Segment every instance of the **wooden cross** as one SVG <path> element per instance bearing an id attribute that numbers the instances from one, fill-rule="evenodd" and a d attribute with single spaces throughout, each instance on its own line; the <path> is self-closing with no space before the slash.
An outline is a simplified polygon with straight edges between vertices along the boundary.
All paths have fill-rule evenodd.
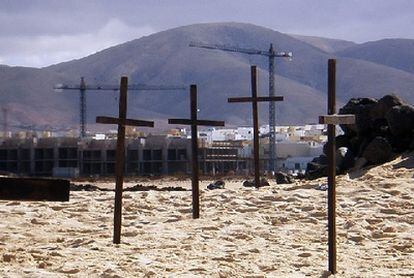
<path id="1" fill-rule="evenodd" d="M 198 139 L 197 128 L 199 125 L 204 126 L 224 126 L 224 121 L 220 121 L 200 120 L 197 119 L 197 85 L 190 85 L 190 101 L 191 119 L 168 119 L 168 124 L 191 125 L 191 131 L 192 153 L 192 199 L 193 217 L 194 219 L 199 218 L 199 176 L 198 153 Z"/>
<path id="2" fill-rule="evenodd" d="M 116 181 L 115 196 L 114 219 L 114 230 L 113 241 L 116 245 L 120 243 L 121 234 L 122 212 L 122 199 L 123 185 L 124 171 L 125 149 L 125 126 L 142 126 L 153 127 L 155 122 L 130 119 L 126 119 L 127 111 L 127 101 L 128 77 L 122 77 L 120 84 L 119 113 L 119 118 L 100 116 L 96 118 L 96 123 L 109 124 L 117 124 L 118 126 L 117 140 L 116 161 L 115 169 Z"/>
<path id="3" fill-rule="evenodd" d="M 279 96 L 259 97 L 257 95 L 257 71 L 256 66 L 251 66 L 251 81 L 252 97 L 242 97 L 228 98 L 228 103 L 251 102 L 252 104 L 253 130 L 254 132 L 254 143 L 253 147 L 254 155 L 255 182 L 255 188 L 260 187 L 260 179 L 259 144 L 259 136 L 258 113 L 258 102 L 266 102 L 283 101 L 283 96 Z"/>
<path id="4" fill-rule="evenodd" d="M 335 157 L 336 153 L 335 132 L 336 125 L 341 124 L 355 124 L 355 115 L 336 115 L 336 59 L 328 59 L 328 115 L 320 116 L 319 119 L 319 123 L 328 125 L 328 180 L 328 236 L 329 270 L 332 274 L 336 274 L 336 198 L 336 183 L 335 179 L 336 173 L 336 164 Z"/>

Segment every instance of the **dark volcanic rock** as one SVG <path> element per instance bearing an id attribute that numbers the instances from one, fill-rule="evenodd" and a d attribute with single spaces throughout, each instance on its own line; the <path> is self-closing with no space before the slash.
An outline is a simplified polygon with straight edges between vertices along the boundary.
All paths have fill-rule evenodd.
<path id="1" fill-rule="evenodd" d="M 377 104 L 372 107 L 370 115 L 373 120 L 380 119 L 384 119 L 387 113 L 395 106 L 399 106 L 404 104 L 404 103 L 398 96 L 391 94 L 393 95 L 386 95 L 380 99 L 378 100 Z"/>
<path id="2" fill-rule="evenodd" d="M 278 184 L 289 184 L 294 183 L 294 179 L 293 176 L 286 173 L 280 172 L 276 172 L 275 177 L 277 185 Z"/>
<path id="3" fill-rule="evenodd" d="M 243 182 L 243 186 L 246 187 L 254 187 L 255 185 L 254 179 L 253 181 L 251 181 L 247 180 Z M 269 182 L 265 179 L 263 177 L 260 181 L 260 183 L 259 187 L 268 186 L 270 186 Z"/>
<path id="4" fill-rule="evenodd" d="M 373 134 L 376 136 L 389 137 L 391 136 L 391 133 L 388 124 L 387 120 L 384 118 L 377 118 L 379 119 L 374 119 L 372 123 Z"/>
<path id="5" fill-rule="evenodd" d="M 114 191 L 111 189 L 101 188 L 97 186 L 90 184 L 70 184 L 70 191 Z"/>
<path id="6" fill-rule="evenodd" d="M 336 166 L 339 171 L 339 173 L 343 173 L 354 166 L 355 158 L 355 157 L 352 152 L 352 151 L 345 147 L 340 147 L 342 148 L 337 149 L 336 156 Z"/>
<path id="7" fill-rule="evenodd" d="M 221 180 L 217 180 L 219 181 L 215 181 L 214 183 L 210 183 L 207 187 L 207 189 L 211 190 L 218 189 L 224 189 L 225 185 L 225 182 Z"/>
<path id="8" fill-rule="evenodd" d="M 255 184 L 254 181 L 251 181 L 248 180 L 244 181 L 242 185 L 245 187 L 254 187 Z"/>
<path id="9" fill-rule="evenodd" d="M 392 134 L 395 136 L 411 135 L 414 128 L 414 107 L 410 105 L 402 105 L 400 106 L 395 106 L 386 114 L 386 118 L 390 129 Z"/>
<path id="10" fill-rule="evenodd" d="M 346 105 L 339 110 L 339 114 L 354 114 L 356 119 L 356 123 L 352 125 L 340 125 L 345 134 L 346 135 L 351 137 L 356 134 L 361 135 L 367 134 L 371 131 L 372 125 L 371 111 L 377 104 L 377 100 L 370 98 L 352 98 Z"/>
<path id="11" fill-rule="evenodd" d="M 388 140 L 382 137 L 375 137 L 367 146 L 364 151 L 362 156 L 370 163 L 373 164 L 377 164 L 385 162 L 389 160 L 392 156 L 392 148 Z"/>
<path id="12" fill-rule="evenodd" d="M 139 184 L 134 185 L 136 186 L 129 187 L 124 189 L 123 191 L 137 192 L 146 191 L 186 191 L 188 190 L 182 187 L 164 187 L 158 188 L 157 186 L 153 185 L 149 185 L 147 186 Z"/>
<path id="13" fill-rule="evenodd" d="M 264 178 L 263 177 L 260 181 L 260 187 L 265 186 L 270 186 L 270 183 Z"/>
<path id="14" fill-rule="evenodd" d="M 370 98 L 352 98 L 344 107 L 339 110 L 339 114 L 354 114 L 357 122 L 353 125 L 340 125 L 345 134 L 336 137 L 336 165 L 337 173 L 341 174 L 351 170 L 356 170 L 369 165 L 377 165 L 388 161 L 392 158 L 394 154 L 403 152 L 414 149 L 414 106 L 406 103 L 399 97 L 395 95 L 386 95 L 378 100 Z M 314 179 L 327 175 L 327 159 L 325 155 L 322 155 L 313 159 L 307 166 L 305 178 Z M 327 154 L 328 144 L 323 145 L 323 153 Z"/>
<path id="15" fill-rule="evenodd" d="M 328 164 L 328 160 L 326 155 L 325 154 L 321 154 L 319 157 L 315 157 L 312 161 L 312 162 L 323 165 L 327 165 Z"/>
<path id="16" fill-rule="evenodd" d="M 327 176 L 327 165 L 323 165 L 315 162 L 311 162 L 307 164 L 306 174 L 305 175 L 307 179 L 311 179 L 311 180 L 326 176 Z"/>

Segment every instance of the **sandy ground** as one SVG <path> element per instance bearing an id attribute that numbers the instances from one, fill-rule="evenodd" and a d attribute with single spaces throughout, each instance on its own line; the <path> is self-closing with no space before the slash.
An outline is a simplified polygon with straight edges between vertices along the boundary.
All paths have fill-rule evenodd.
<path id="1" fill-rule="evenodd" d="M 226 190 L 205 190 L 210 181 L 201 182 L 201 219 L 191 220 L 191 191 L 157 192 L 124 192 L 122 244 L 116 246 L 112 244 L 113 192 L 72 192 L 69 203 L 0 201 L 0 277 L 306 277 L 327 277 L 327 239 L 326 192 L 314 189 L 320 184 L 326 183 L 326 179 L 281 185 L 271 182 L 271 186 L 259 189 L 242 188 L 242 180 L 226 181 Z M 338 277 L 414 277 L 414 156 L 411 154 L 384 165 L 337 178 L 337 193 Z M 170 178 L 165 180 L 129 183 L 161 186 L 180 186 L 190 189 L 190 181 L 175 181 Z"/>

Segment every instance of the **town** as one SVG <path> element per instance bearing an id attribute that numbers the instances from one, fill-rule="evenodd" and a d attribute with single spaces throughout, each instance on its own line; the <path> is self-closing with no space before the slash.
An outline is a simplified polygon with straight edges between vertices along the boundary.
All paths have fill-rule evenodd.
<path id="1" fill-rule="evenodd" d="M 110 130 L 106 133 L 99 133 L 91 134 L 83 138 L 77 138 L 75 132 L 61 133 L 47 131 L 38 133 L 30 132 L 2 132 L 0 142 L 0 171 L 31 176 L 48 176 L 72 178 L 82 176 L 113 176 L 115 169 L 116 137 L 116 130 Z M 127 128 L 126 137 L 126 175 L 132 176 L 137 175 L 151 176 L 181 174 L 187 174 L 191 172 L 191 144 L 190 140 L 191 134 L 188 129 L 178 127 L 159 134 L 146 134 L 134 128 Z M 199 145 L 199 166 L 202 174 L 217 175 L 249 175 L 253 170 L 252 153 L 253 127 L 238 127 L 236 128 L 206 128 L 198 131 Z M 315 124 L 299 126 L 276 126 L 276 170 L 294 174 L 303 173 L 308 162 L 322 153 L 322 148 L 326 138 L 324 125 Z M 259 128 L 260 140 L 260 163 L 264 173 L 269 167 L 269 125 L 264 125 Z"/>

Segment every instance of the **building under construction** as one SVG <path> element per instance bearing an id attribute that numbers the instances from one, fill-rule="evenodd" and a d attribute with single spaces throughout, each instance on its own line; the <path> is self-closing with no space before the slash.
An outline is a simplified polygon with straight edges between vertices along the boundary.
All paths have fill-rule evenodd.
<path id="1" fill-rule="evenodd" d="M 51 137 L 49 138 L 32 138 L 28 139 L 8 138 L 3 140 L 0 145 L 0 172 L 31 176 L 56 176 L 65 177 L 88 176 L 112 176 L 115 170 L 116 144 L 116 139 L 105 139 L 105 140 Z M 125 169 L 126 175 L 166 175 L 190 173 L 191 169 L 190 161 L 191 147 L 190 139 L 178 137 L 172 137 L 165 135 L 152 135 L 140 138 L 127 139 L 125 153 Z M 222 174 L 230 172 L 247 173 L 250 158 L 244 156 L 242 150 L 244 146 L 243 142 L 239 141 L 218 142 L 208 143 L 201 141 L 199 154 L 200 172 L 207 174 Z"/>

